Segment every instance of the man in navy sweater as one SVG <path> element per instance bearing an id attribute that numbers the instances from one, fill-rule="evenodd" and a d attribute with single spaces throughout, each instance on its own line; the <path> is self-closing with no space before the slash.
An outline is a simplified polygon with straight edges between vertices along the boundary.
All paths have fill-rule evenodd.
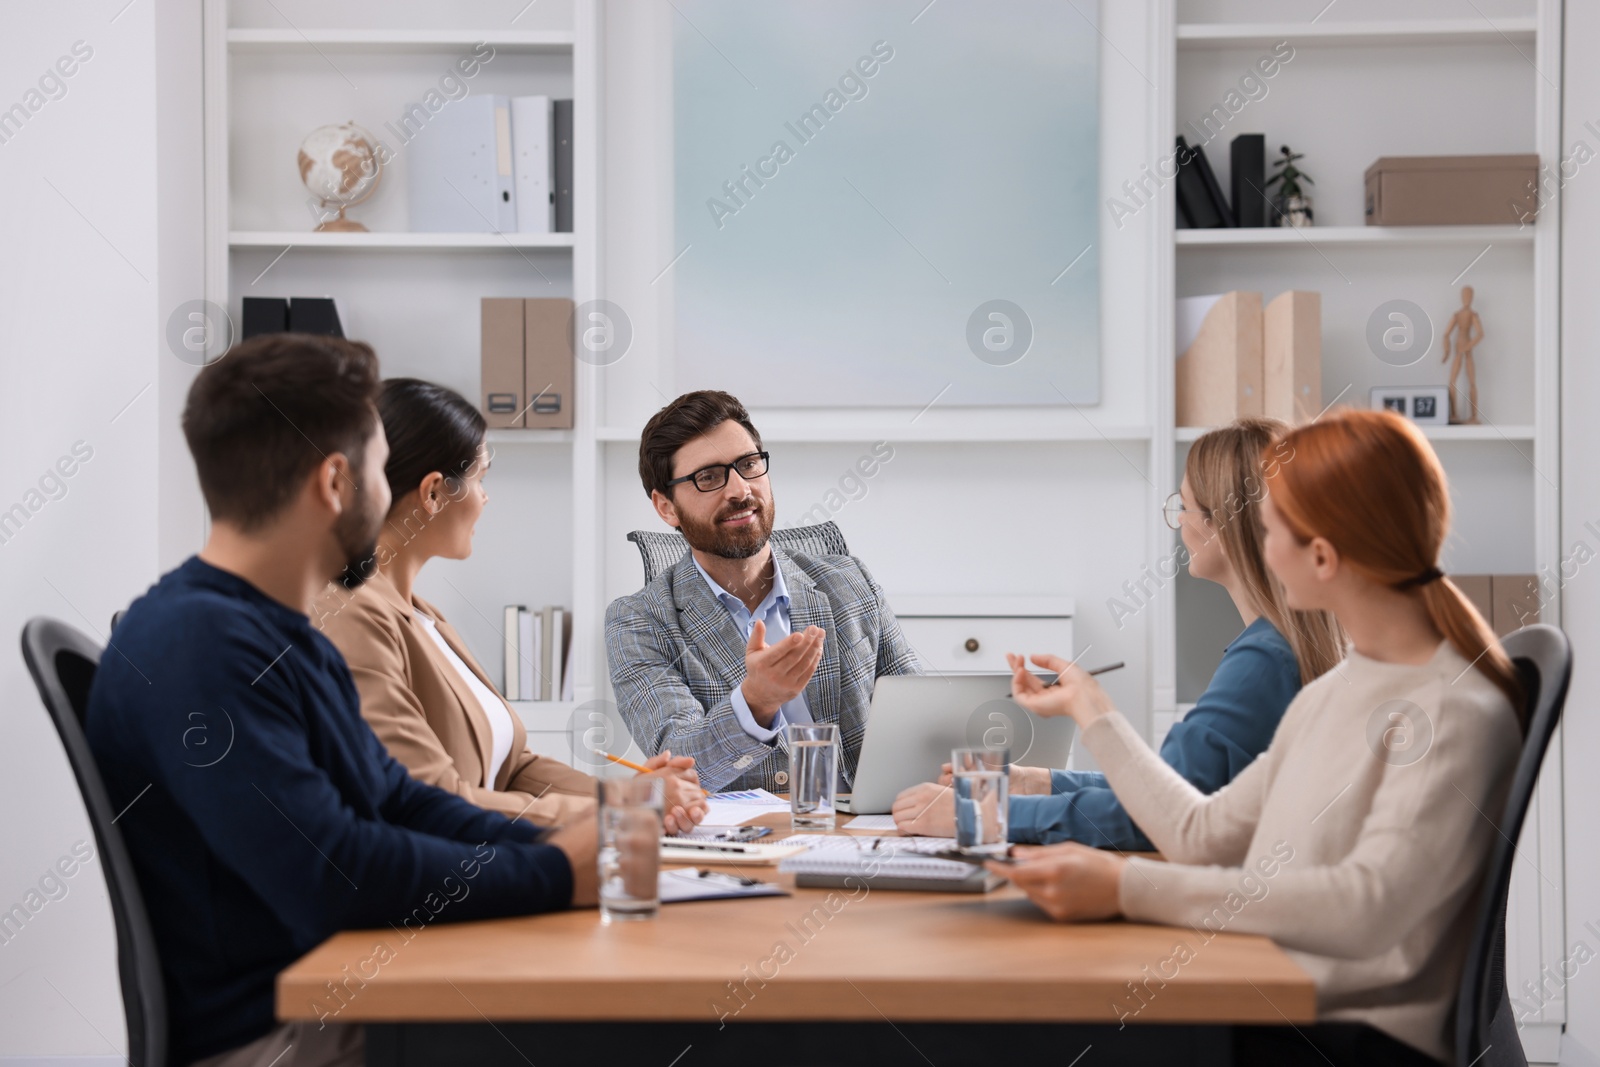
<path id="1" fill-rule="evenodd" d="M 320 1023 L 275 1025 L 272 988 L 278 972 L 325 939 L 346 928 L 394 928 L 394 949 L 429 923 L 517 915 L 594 903 L 596 831 L 592 819 L 550 833 L 484 810 L 409 777 L 361 719 L 355 686 L 341 656 L 307 618 L 313 599 L 337 575 L 358 583 L 390 502 L 384 467 L 388 449 L 374 403 L 381 384 L 371 347 L 335 338 L 280 333 L 247 341 L 199 373 L 189 393 L 182 423 L 214 525 L 205 547 L 135 602 L 117 626 L 91 689 L 86 730 L 130 849 L 161 954 L 168 1003 L 171 1061 L 178 1065 L 312 1067 L 362 1062 L 360 1029 L 337 1025 L 337 1014 L 359 986 L 335 990 L 317 1005 Z"/>

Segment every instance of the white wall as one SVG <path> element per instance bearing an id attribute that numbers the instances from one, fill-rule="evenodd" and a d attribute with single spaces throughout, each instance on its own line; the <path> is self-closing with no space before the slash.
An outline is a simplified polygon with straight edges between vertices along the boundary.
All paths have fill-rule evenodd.
<path id="1" fill-rule="evenodd" d="M 779 441 L 771 446 L 779 525 L 794 524 L 875 440 L 888 440 L 896 455 L 870 482 L 865 496 L 839 510 L 835 522 L 890 596 L 981 593 L 1058 595 L 1076 598 L 1080 612 L 1074 634 L 1080 649 L 1093 643 L 1093 656 L 1130 663 L 1107 687 L 1141 727 L 1149 713 L 1149 611 L 1116 626 L 1105 603 L 1168 549 L 1146 537 L 1152 525 L 1149 449 L 1145 441 L 1047 443 L 1024 452 L 1016 444 L 907 441 L 911 428 L 930 433 L 983 420 L 1013 428 L 1064 425 L 1072 430 L 1150 425 L 1148 327 L 1154 316 L 1149 254 L 1154 212 L 1142 212 L 1119 229 L 1100 213 L 1102 402 L 1074 412 L 1063 407 L 993 409 L 946 407 L 831 410 L 765 409 L 751 412 L 763 434 L 774 438 L 845 421 L 872 430 L 846 443 Z M 605 26 L 603 296 L 625 308 L 634 328 L 633 345 L 623 360 L 600 370 L 602 426 L 634 432 L 676 392 L 671 271 L 662 270 L 681 250 L 673 234 L 671 40 L 675 12 L 669 4 L 611 4 Z M 1101 44 L 1101 185 L 1113 189 L 1149 159 L 1145 135 L 1151 88 L 1147 4 L 1078 4 L 1100 26 Z M 638 589 L 641 575 L 637 551 L 622 539 L 631 528 L 660 529 L 636 476 L 637 444 L 615 442 L 604 449 L 603 590 L 607 599 Z M 893 46 L 904 55 L 917 49 L 916 4 Z M 781 199 L 767 202 L 771 211 L 793 210 Z M 1063 248 L 1062 267 L 1079 251 Z"/>
<path id="2" fill-rule="evenodd" d="M 0 447 L 0 506 L 41 504 L 0 548 L 0 635 L 13 653 L 0 656 L 0 684 L 9 695 L 0 776 L 0 910 L 22 901 L 56 859 L 92 836 L 63 752 L 15 649 L 21 624 L 32 615 L 53 615 L 103 639 L 110 615 L 148 585 L 158 572 L 160 440 L 158 420 L 172 421 L 187 373 L 167 351 L 162 338 L 168 308 L 199 290 L 198 230 L 189 222 L 189 249 L 164 247 L 159 235 L 198 207 L 198 155 L 177 148 L 199 138 L 197 92 L 190 94 L 188 120 L 172 80 L 198 71 L 198 9 L 196 5 L 101 0 L 77 5 L 10 5 L 0 43 L 0 107 L 9 107 L 79 40 L 93 53 L 66 82 L 66 94 L 44 103 L 0 150 L 0 202 L 7 204 L 0 272 Z M 68 879 L 66 896 L 43 905 L 14 939 L 0 945 L 0 1057 L 51 1055 L 116 1060 L 125 1044 L 110 911 L 97 862 Z M 92 454 L 51 498 L 27 496 L 46 471 L 78 443 Z M 177 500 L 193 489 L 172 481 L 174 517 L 184 514 Z"/>
<path id="3" fill-rule="evenodd" d="M 1564 555 L 1573 553 L 1579 541 L 1600 552 L 1600 542 L 1584 523 L 1600 524 L 1600 429 L 1592 408 L 1600 394 L 1600 367 L 1596 363 L 1596 338 L 1600 336 L 1600 259 L 1595 252 L 1600 233 L 1600 137 L 1585 122 L 1600 128 L 1600 75 L 1587 46 L 1600 39 L 1600 6 L 1581 0 L 1567 3 L 1562 152 L 1572 154 L 1578 141 L 1587 145 L 1589 162 L 1571 174 L 1562 192 L 1563 267 L 1562 304 L 1563 393 L 1562 542 Z M 1572 576 L 1563 589 L 1563 624 L 1575 646 L 1575 674 L 1564 717 L 1565 851 L 1567 945 L 1573 961 L 1600 951 L 1600 940 L 1585 924 L 1600 928 L 1600 848 L 1596 848 L 1595 814 L 1600 811 L 1600 777 L 1593 772 L 1600 757 L 1600 723 L 1594 711 L 1600 696 L 1600 668 L 1593 655 L 1600 644 L 1600 577 L 1591 564 L 1568 571 Z M 1562 1047 L 1561 1064 L 1600 1066 L 1600 962 L 1590 961 L 1573 973 L 1567 989 L 1567 1028 Z M 1575 951 L 1579 940 L 1589 952 Z"/>

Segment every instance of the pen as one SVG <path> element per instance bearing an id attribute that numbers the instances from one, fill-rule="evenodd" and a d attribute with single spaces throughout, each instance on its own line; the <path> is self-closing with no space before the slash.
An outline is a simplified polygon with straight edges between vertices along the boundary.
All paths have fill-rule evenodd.
<path id="1" fill-rule="evenodd" d="M 670 838 L 663 838 L 663 843 L 669 847 L 686 848 L 713 852 L 739 854 L 759 854 L 760 846 L 749 846 Z"/>
<path id="2" fill-rule="evenodd" d="M 1126 665 L 1124 661 L 1118 661 L 1113 663 L 1090 670 L 1086 672 L 1089 676 L 1094 676 L 1110 672 L 1121 668 Z M 1055 680 L 1043 687 L 1047 688 L 1059 685 L 1059 675 Z"/>

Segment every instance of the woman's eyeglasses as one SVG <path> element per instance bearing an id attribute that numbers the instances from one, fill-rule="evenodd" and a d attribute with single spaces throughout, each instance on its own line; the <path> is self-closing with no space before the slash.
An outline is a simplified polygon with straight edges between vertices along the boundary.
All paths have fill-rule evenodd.
<path id="1" fill-rule="evenodd" d="M 1173 530 L 1181 530 L 1181 516 L 1188 511 L 1184 503 L 1181 492 L 1174 492 L 1166 500 L 1162 510 L 1167 525 Z"/>

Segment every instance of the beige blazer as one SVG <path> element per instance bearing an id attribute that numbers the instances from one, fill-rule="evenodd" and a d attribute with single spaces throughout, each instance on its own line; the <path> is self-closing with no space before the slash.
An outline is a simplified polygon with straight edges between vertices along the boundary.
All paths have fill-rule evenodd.
<path id="1" fill-rule="evenodd" d="M 506 705 L 514 729 L 510 751 L 493 783 L 484 780 L 492 757 L 492 731 L 477 699 L 413 613 L 418 608 L 432 618 L 444 640 L 491 691 L 499 692 L 440 612 L 418 596 L 406 603 L 390 581 L 379 572 L 352 594 L 332 585 L 313 610 L 313 620 L 345 657 L 359 692 L 362 715 L 391 754 L 419 781 L 448 790 L 479 806 L 547 826 L 562 824 L 594 810 L 596 779 L 550 757 L 527 750 L 525 729 L 516 712 Z"/>

